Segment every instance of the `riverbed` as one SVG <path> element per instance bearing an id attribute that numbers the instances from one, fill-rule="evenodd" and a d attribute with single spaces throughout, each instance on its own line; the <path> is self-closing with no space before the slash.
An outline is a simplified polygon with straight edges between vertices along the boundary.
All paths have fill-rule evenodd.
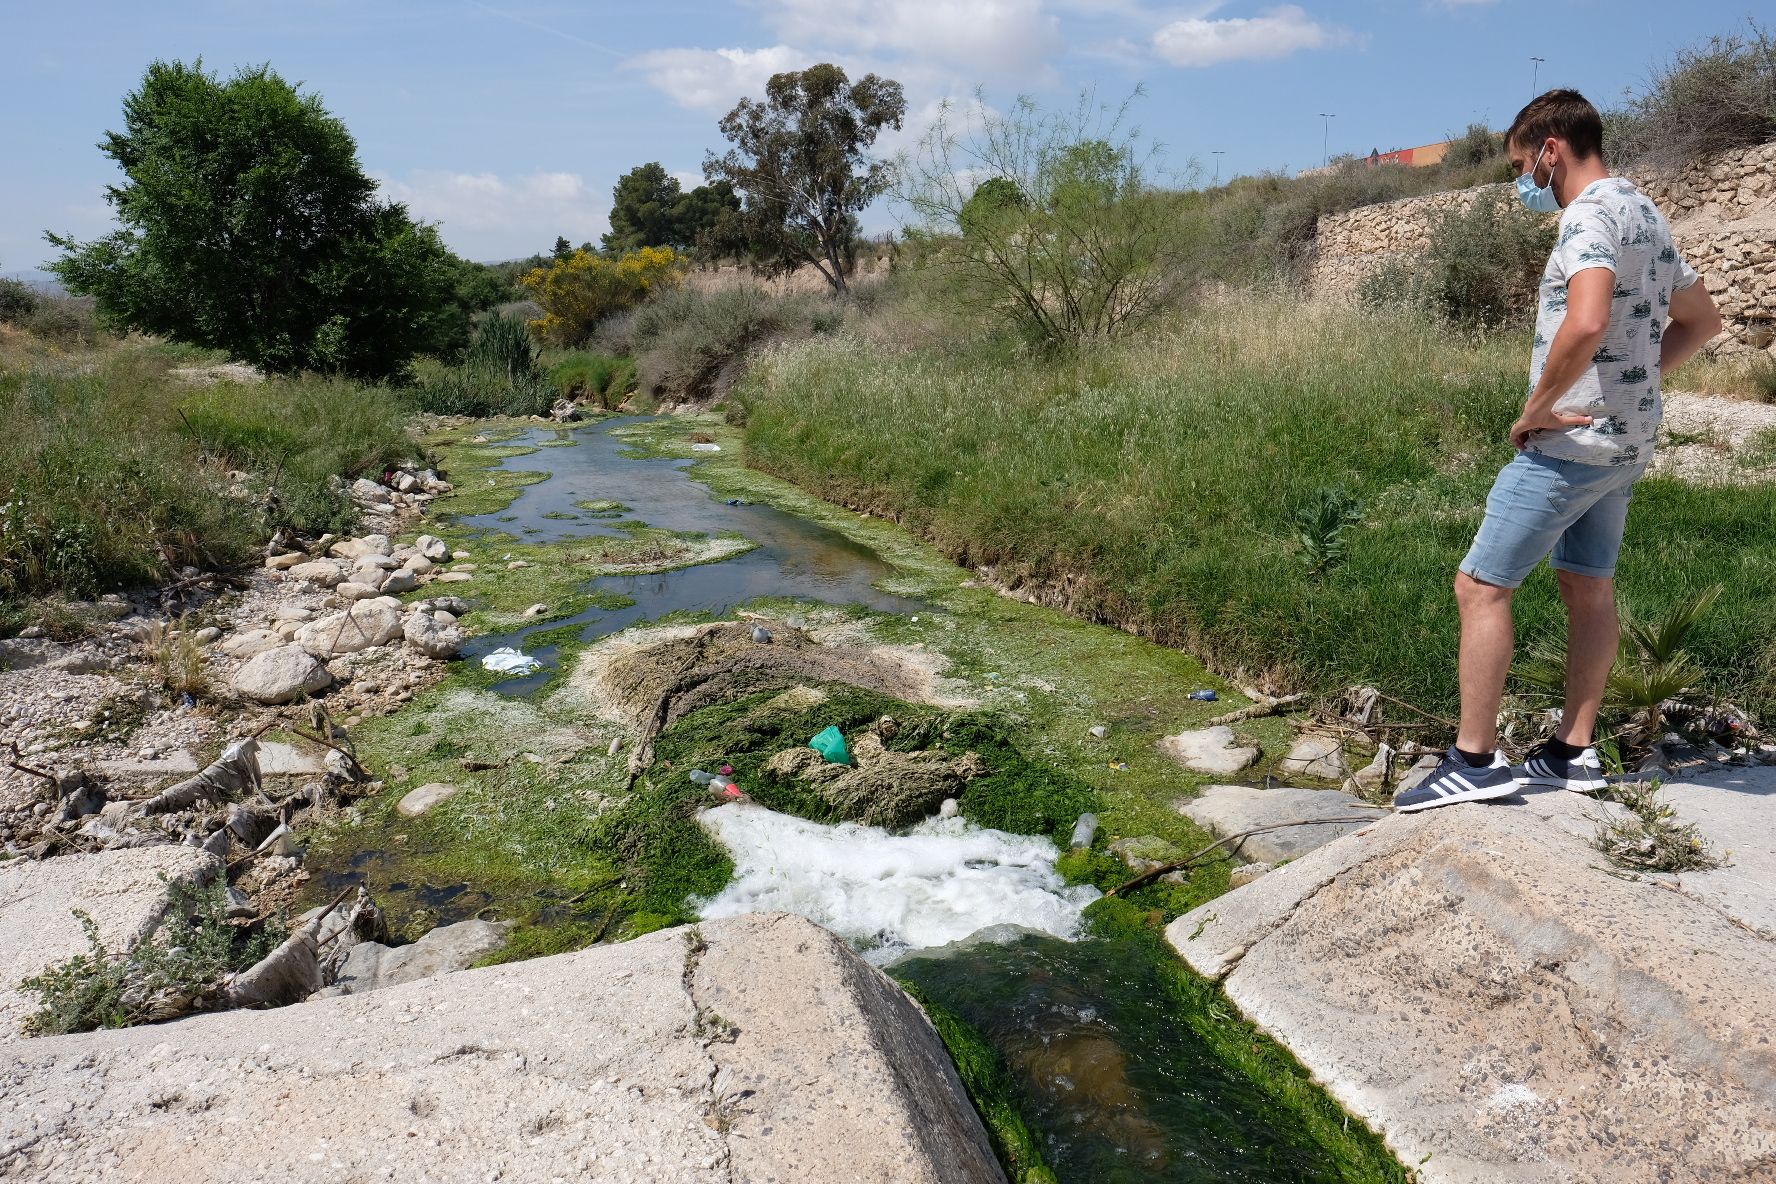
<path id="1" fill-rule="evenodd" d="M 650 530 L 734 542 L 726 558 L 640 574 L 595 574 L 577 588 L 591 603 L 573 614 L 481 633 L 467 661 L 507 646 L 541 661 L 536 673 L 491 681 L 470 669 L 474 690 L 442 688 L 430 714 L 378 725 L 390 751 L 499 767 L 498 782 L 461 793 L 440 819 L 410 823 L 388 813 L 314 864 L 329 890 L 364 881 L 439 922 L 499 912 L 511 904 L 509 867 L 522 860 L 557 882 L 537 885 L 538 920 L 602 936 L 613 919 L 574 902 L 616 873 L 575 865 L 578 801 L 617 794 L 625 758 L 603 755 L 604 724 L 571 715 L 566 679 L 587 644 L 660 621 L 704 621 L 750 615 L 782 625 L 839 618 L 876 638 L 939 654 L 983 708 L 1009 713 L 1031 752 L 1101 786 L 1114 824 L 1192 839 L 1191 825 L 1135 788 L 1178 782 L 1150 750 L 1154 730 L 1179 726 L 1202 708 L 1187 698 L 1205 677 L 1189 660 L 1113 631 L 998 599 L 891 531 L 758 481 L 718 450 L 658 449 L 663 424 L 626 416 L 568 430 L 534 429 L 507 441 L 488 474 L 548 473 L 520 487 L 508 505 L 439 524 L 482 562 L 475 581 L 451 586 L 473 602 L 492 593 L 502 558 Z M 1102 934 L 1088 912 L 1099 890 L 1062 872 L 1050 838 L 996 832 L 958 819 L 923 823 L 902 834 L 853 824 L 826 825 L 754 808 L 721 807 L 705 818 L 735 863 L 730 882 L 693 899 L 710 917 L 763 908 L 799 912 L 833 930 L 981 1034 L 1006 1067 L 1015 1105 L 1061 1181 L 1335 1180 L 1348 1159 L 1315 1142 L 1286 1106 L 1203 1039 L 1150 943 Z M 1189 892 L 1213 895 L 1226 873 L 1211 867 Z M 1089 739 L 1085 720 L 1108 719 L 1108 740 Z M 443 864 L 470 869 L 450 876 L 422 871 Z"/>

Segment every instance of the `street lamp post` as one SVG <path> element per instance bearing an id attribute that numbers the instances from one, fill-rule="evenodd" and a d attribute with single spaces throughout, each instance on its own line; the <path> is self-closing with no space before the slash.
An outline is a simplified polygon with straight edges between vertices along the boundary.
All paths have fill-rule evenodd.
<path id="1" fill-rule="evenodd" d="M 1336 117 L 1335 113 L 1322 113 L 1320 115 L 1324 122 L 1322 168 L 1329 164 L 1329 125 L 1330 119 Z"/>
<path id="2" fill-rule="evenodd" d="M 1539 66 L 1544 63 L 1546 59 L 1538 56 L 1532 56 L 1531 60 L 1534 65 L 1532 71 L 1532 100 L 1539 92 Z"/>
<path id="3" fill-rule="evenodd" d="M 1211 154 L 1216 158 L 1215 163 L 1214 184 L 1218 185 L 1220 164 L 1219 157 L 1225 154 L 1225 150 L 1211 150 Z"/>

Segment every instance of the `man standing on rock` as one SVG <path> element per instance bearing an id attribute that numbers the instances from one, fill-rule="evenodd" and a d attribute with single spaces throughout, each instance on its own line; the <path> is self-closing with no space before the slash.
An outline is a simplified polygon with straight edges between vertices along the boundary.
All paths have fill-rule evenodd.
<path id="1" fill-rule="evenodd" d="M 1629 180 L 1610 176 L 1602 155 L 1602 123 L 1597 109 L 1574 90 L 1552 90 L 1535 99 L 1517 115 L 1505 138 L 1520 198 L 1530 210 L 1561 213 L 1557 240 L 1540 284 L 1529 398 L 1509 434 L 1519 454 L 1501 472 L 1488 498 L 1484 520 L 1454 582 L 1461 619 L 1460 657 L 1461 721 L 1456 743 L 1430 777 L 1394 800 L 1400 812 L 1510 795 L 1522 783 L 1591 792 L 1606 784 L 1592 740 L 1602 694 L 1620 642 L 1613 579 L 1633 485 L 1649 464 L 1661 415 L 1660 374 L 1682 364 L 1721 329 L 1720 315 L 1693 269 L 1678 256 L 1666 218 Z M 1497 718 L 1514 648 L 1512 601 L 1516 588 L 1550 553 L 1569 618 L 1566 701 L 1558 731 L 1515 769 L 1497 749 Z"/>

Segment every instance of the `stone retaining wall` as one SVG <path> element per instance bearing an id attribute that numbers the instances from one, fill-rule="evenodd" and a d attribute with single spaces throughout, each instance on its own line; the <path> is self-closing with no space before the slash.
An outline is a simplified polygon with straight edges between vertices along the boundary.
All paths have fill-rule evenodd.
<path id="1" fill-rule="evenodd" d="M 1678 245 L 1721 306 L 1728 328 L 1714 345 L 1723 352 L 1770 348 L 1776 341 L 1776 143 L 1731 152 L 1676 176 L 1635 178 L 1671 220 Z M 1378 204 L 1319 219 L 1310 274 L 1311 289 L 1320 298 L 1343 301 L 1354 299 L 1361 281 L 1390 263 L 1427 248 L 1433 228 L 1446 211 L 1468 208 L 1478 197 L 1509 198 L 1510 185 L 1499 184 Z"/>

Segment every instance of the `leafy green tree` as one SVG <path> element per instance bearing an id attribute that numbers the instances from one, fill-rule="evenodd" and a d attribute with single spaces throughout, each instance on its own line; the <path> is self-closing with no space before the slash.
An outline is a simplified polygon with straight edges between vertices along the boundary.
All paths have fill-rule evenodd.
<path id="1" fill-rule="evenodd" d="M 242 69 L 226 82 L 203 70 L 201 60 L 193 65 L 155 61 L 124 101 L 124 131 L 108 133 L 99 148 L 121 167 L 126 180 L 106 190 L 122 228 L 88 244 L 52 234 L 46 237 L 64 253 L 52 267 L 69 290 L 94 297 L 100 316 L 109 323 L 223 351 L 272 371 L 333 370 L 371 379 L 392 376 L 418 353 L 449 353 L 466 338 L 467 320 L 452 298 L 458 263 L 430 227 L 415 224 L 401 205 L 375 201 L 375 185 L 357 161 L 355 143 L 342 122 L 265 66 Z"/>
<path id="2" fill-rule="evenodd" d="M 611 229 L 601 239 L 604 251 L 618 254 L 649 246 L 684 245 L 677 241 L 675 211 L 682 194 L 680 182 L 657 161 L 638 166 L 622 176 L 613 189 L 613 204 L 610 216 Z"/>
<path id="3" fill-rule="evenodd" d="M 960 209 L 957 220 L 964 235 L 976 237 L 993 232 L 999 222 L 1028 209 L 1028 199 L 1016 182 L 1003 177 L 991 177 L 981 183 L 966 200 Z"/>
<path id="4" fill-rule="evenodd" d="M 766 273 L 780 273 L 805 264 L 813 265 L 839 294 L 847 291 L 846 275 L 858 234 L 857 214 L 885 191 L 892 175 L 888 163 L 873 159 L 868 152 L 883 128 L 901 128 L 907 106 L 900 83 L 869 73 L 853 85 L 842 68 L 821 63 L 803 71 L 779 73 L 768 80 L 764 102 L 745 98 L 720 121 L 721 132 L 734 146 L 723 156 L 708 155 L 703 170 L 710 183 L 727 182 L 744 203 L 739 229 L 757 268 Z"/>
<path id="5" fill-rule="evenodd" d="M 731 186 L 724 181 L 687 190 L 656 161 L 639 166 L 623 176 L 613 190 L 611 229 L 601 239 L 603 251 L 616 256 L 647 247 L 669 246 L 681 252 L 703 245 L 720 248 L 734 238 L 740 203 Z"/>
<path id="6" fill-rule="evenodd" d="M 742 205 L 731 184 L 725 180 L 696 187 L 684 193 L 675 205 L 674 222 L 677 241 L 671 244 L 684 249 L 694 248 L 720 254 L 725 248 L 736 254 L 743 250 L 744 234 L 741 228 Z"/>

